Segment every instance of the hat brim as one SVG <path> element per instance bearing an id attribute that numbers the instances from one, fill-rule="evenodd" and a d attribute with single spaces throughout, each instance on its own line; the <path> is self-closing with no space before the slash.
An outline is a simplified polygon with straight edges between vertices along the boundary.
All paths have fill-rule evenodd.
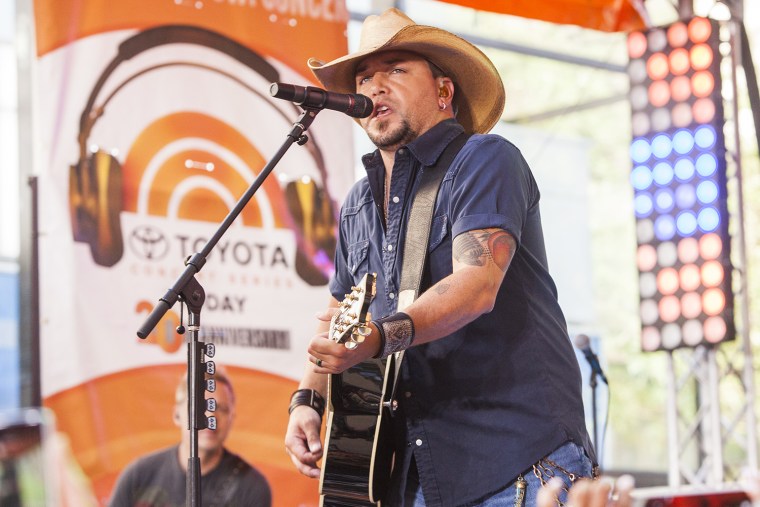
<path id="1" fill-rule="evenodd" d="M 326 89 L 343 93 L 356 93 L 355 71 L 360 61 L 372 54 L 387 51 L 409 51 L 420 55 L 438 66 L 455 84 L 455 103 L 458 109 L 456 118 L 467 132 L 486 133 L 498 122 L 504 109 L 505 99 L 505 90 L 498 72 L 488 57 L 479 49 L 467 41 L 449 32 L 433 27 L 415 24 L 404 27 L 385 43 L 379 46 L 358 51 L 326 63 L 311 58 L 308 64 L 313 73 Z"/>

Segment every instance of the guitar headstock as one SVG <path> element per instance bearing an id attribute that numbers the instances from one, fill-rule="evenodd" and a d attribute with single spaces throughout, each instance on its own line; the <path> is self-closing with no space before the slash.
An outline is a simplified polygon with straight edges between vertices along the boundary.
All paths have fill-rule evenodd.
<path id="1" fill-rule="evenodd" d="M 375 295 L 376 289 L 376 274 L 367 272 L 357 286 L 352 287 L 351 293 L 347 294 L 339 306 L 339 312 L 335 314 L 331 320 L 329 338 L 339 343 L 344 343 L 347 348 L 352 349 L 359 345 L 371 331 L 366 325 L 370 318 L 368 311 L 371 302 Z"/>

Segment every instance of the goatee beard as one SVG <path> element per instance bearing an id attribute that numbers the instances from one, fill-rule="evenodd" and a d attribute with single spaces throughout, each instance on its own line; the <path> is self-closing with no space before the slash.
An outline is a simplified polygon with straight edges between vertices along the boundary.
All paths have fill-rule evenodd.
<path id="1" fill-rule="evenodd" d="M 396 129 L 392 131 L 385 131 L 383 126 L 380 127 L 381 132 L 374 134 L 368 133 L 368 136 L 375 146 L 380 149 L 397 148 L 413 140 L 417 137 L 417 133 L 414 131 L 406 120 L 402 120 L 401 125 Z"/>

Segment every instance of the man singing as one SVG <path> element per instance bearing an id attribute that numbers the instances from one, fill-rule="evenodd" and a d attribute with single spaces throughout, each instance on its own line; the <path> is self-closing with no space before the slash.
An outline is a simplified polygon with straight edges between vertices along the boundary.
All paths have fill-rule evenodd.
<path id="1" fill-rule="evenodd" d="M 393 418 L 395 463 L 384 506 L 459 506 L 534 505 L 538 489 L 552 476 L 562 477 L 568 488 L 576 478 L 592 476 L 594 452 L 585 427 L 580 374 L 547 262 L 539 210 L 539 191 L 529 167 L 516 147 L 500 136 L 486 134 L 501 117 L 505 99 L 504 86 L 492 62 L 477 47 L 446 31 L 416 24 L 396 8 L 365 19 L 358 51 L 328 63 L 310 59 L 310 67 L 326 89 L 344 93 L 361 93 L 373 99 L 374 111 L 359 122 L 377 149 L 362 158 L 368 175 L 352 187 L 341 209 L 334 275 L 329 284 L 332 309 L 367 272 L 377 273 L 377 294 L 371 304 L 371 334 L 353 351 L 327 338 L 328 323 L 324 320 L 308 348 L 309 365 L 292 402 L 285 444 L 294 464 L 304 475 L 319 477 L 317 463 L 323 454 L 320 427 L 328 374 L 339 373 L 367 359 L 405 351 L 399 377 L 397 410 Z M 470 136 L 444 174 L 435 203 L 420 296 L 399 311 L 397 300 L 410 210 L 424 170 L 434 165 L 449 144 L 461 135 Z"/>

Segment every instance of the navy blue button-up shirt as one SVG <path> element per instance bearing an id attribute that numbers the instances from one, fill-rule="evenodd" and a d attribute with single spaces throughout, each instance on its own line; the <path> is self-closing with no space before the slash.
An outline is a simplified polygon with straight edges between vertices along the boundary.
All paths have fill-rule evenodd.
<path id="1" fill-rule="evenodd" d="M 530 169 L 517 148 L 499 135 L 472 135 L 446 172 L 436 202 L 429 241 L 426 285 L 431 285 L 452 273 L 452 241 L 458 234 L 476 229 L 500 228 L 509 232 L 519 245 L 497 296 L 494 309 L 449 336 L 406 350 L 398 386 L 400 408 L 395 419 L 396 457 L 392 490 L 387 501 L 388 505 L 403 505 L 402 494 L 411 461 L 414 457 L 427 506 L 455 506 L 481 499 L 505 487 L 534 463 L 568 440 L 579 443 L 593 459 L 594 455 L 585 427 L 579 370 L 557 299 L 556 287 L 548 271 L 539 210 L 539 191 Z M 390 188 L 386 225 L 383 215 L 385 170 L 378 150 L 362 157 L 368 175 L 352 187 L 341 210 L 335 274 L 329 283 L 333 296 L 340 301 L 367 272 L 377 273 L 377 294 L 369 309 L 375 318 L 395 313 L 406 221 L 422 169 L 434 164 L 447 146 L 463 129 L 455 120 L 446 120 L 396 152 Z"/>

